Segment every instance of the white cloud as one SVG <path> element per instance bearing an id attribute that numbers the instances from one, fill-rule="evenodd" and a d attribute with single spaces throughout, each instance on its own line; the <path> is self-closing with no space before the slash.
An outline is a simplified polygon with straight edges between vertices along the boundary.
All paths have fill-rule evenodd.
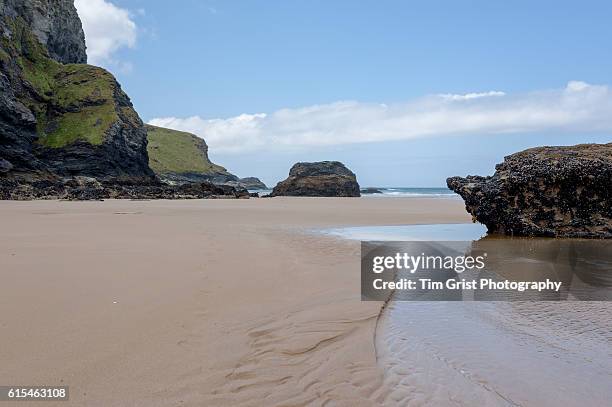
<path id="1" fill-rule="evenodd" d="M 346 101 L 294 109 L 284 109 L 268 114 L 246 114 L 226 119 L 206 119 L 196 116 L 185 118 L 169 117 L 152 119 L 150 124 L 191 132 L 206 139 L 212 150 L 216 152 L 238 152 L 248 150 L 304 147 L 398 140 L 446 135 L 466 135 L 520 133 L 549 133 L 553 135 L 562 132 L 612 132 L 612 92 L 608 86 L 572 81 L 565 88 L 512 95 L 497 91 L 462 95 L 434 95 L 399 104 L 375 104 Z"/>
<path id="2" fill-rule="evenodd" d="M 467 100 L 480 98 L 487 97 L 501 96 L 505 96 L 505 93 L 500 91 L 491 91 L 487 92 L 478 93 L 456 94 L 442 94 L 438 96 L 448 100 Z"/>
<path id="3" fill-rule="evenodd" d="M 113 54 L 121 48 L 125 47 L 132 48 L 136 45 L 137 33 L 137 25 L 132 19 L 129 11 L 121 8 L 106 0 L 75 0 L 75 5 L 82 22 L 86 39 L 88 59 L 89 63 L 96 65 L 110 65 L 118 63 L 114 59 Z"/>

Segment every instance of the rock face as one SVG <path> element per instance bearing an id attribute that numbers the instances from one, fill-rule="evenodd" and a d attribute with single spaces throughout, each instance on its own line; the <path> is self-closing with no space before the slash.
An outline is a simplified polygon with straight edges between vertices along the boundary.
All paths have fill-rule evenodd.
<path id="1" fill-rule="evenodd" d="M 154 179 L 154 174 L 148 166 L 146 130 L 129 99 L 111 74 L 103 69 L 83 64 L 86 60 L 84 34 L 72 0 L 0 0 L 0 157 L 3 161 L 0 177 L 24 181 L 33 181 L 74 176 L 89 176 L 101 179 L 121 178 L 126 179 Z"/>
<path id="2" fill-rule="evenodd" d="M 322 161 L 324 162 L 304 163 L 298 163 L 293 166 L 290 171 L 287 179 L 277 184 L 274 188 L 270 196 L 310 196 L 333 197 L 360 197 L 360 188 L 357 182 L 355 174 L 347 168 L 342 163 L 335 161 Z"/>
<path id="3" fill-rule="evenodd" d="M 466 178 L 454 177 L 447 180 L 448 187 L 459 194 L 465 201 L 467 211 L 478 221 L 486 225 L 490 233 L 531 236 L 594 238 L 612 238 L 612 143 L 601 145 L 589 144 L 566 147 L 544 147 L 529 149 L 506 157 L 503 163 L 497 165 L 495 175 L 487 177 L 470 176 Z"/>
<path id="4" fill-rule="evenodd" d="M 30 28 L 32 33 L 47 50 L 50 57 L 57 61 L 65 64 L 69 63 L 86 64 L 87 58 L 84 33 L 76 10 L 73 4 L 75 0 L 0 0 L 0 14 L 14 19 L 20 17 Z"/>

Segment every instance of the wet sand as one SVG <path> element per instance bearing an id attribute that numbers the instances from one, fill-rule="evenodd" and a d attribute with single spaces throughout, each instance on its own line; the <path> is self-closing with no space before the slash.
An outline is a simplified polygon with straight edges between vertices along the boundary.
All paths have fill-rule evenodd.
<path id="1" fill-rule="evenodd" d="M 382 304 L 360 301 L 359 243 L 307 232 L 312 228 L 358 225 L 383 225 L 470 222 L 460 200 L 403 198 L 356 199 L 311 198 L 278 198 L 253 200 L 57 202 L 0 202 L 0 385 L 70 385 L 70 401 L 44 405 L 131 406 L 298 406 L 305 405 L 366 406 L 392 403 L 382 370 L 376 359 L 374 333 Z"/>
<path id="2" fill-rule="evenodd" d="M 377 346 L 379 364 L 386 369 L 385 382 L 390 389 L 387 400 L 393 400 L 400 406 L 418 405 L 431 406 L 480 406 L 595 407 L 609 405 L 612 389 L 609 384 L 612 376 L 612 365 L 610 339 L 612 324 L 610 316 L 612 309 L 609 302 L 557 302 L 535 301 L 501 302 L 406 302 L 392 301 L 379 320 Z"/>

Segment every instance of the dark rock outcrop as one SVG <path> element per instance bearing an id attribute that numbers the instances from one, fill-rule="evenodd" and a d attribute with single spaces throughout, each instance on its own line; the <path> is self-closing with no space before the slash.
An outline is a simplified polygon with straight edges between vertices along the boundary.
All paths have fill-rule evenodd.
<path id="1" fill-rule="evenodd" d="M 612 143 L 600 145 L 588 144 L 565 147 L 544 147 L 529 149 L 506 157 L 503 163 L 497 165 L 495 175 L 487 177 L 475 176 L 448 178 L 447 186 L 465 199 L 467 210 L 475 220 L 486 225 L 490 233 L 497 233 L 510 235 L 591 238 L 612 238 Z"/>
<path id="2" fill-rule="evenodd" d="M 0 158 L 11 165 L 2 165 L 9 170 L 0 172 L 0 177 L 26 182 L 41 180 L 57 180 L 63 177 L 88 176 L 104 179 L 122 178 L 152 180 L 155 176 L 148 164 L 146 130 L 130 101 L 113 76 L 102 68 L 86 65 L 85 44 L 81 23 L 71 0 L 0 0 Z"/>
<path id="3" fill-rule="evenodd" d="M 208 182 L 221 185 L 239 186 L 238 177 L 232 174 L 225 174 L 221 173 L 215 174 L 208 174 L 200 172 L 185 172 L 181 173 L 166 173 L 162 175 L 159 175 L 160 179 L 170 184 L 182 184 L 187 183 Z"/>
<path id="4" fill-rule="evenodd" d="M 238 185 L 244 188 L 252 190 L 264 190 L 269 188 L 258 178 L 254 177 L 247 177 L 245 178 L 240 178 L 238 181 Z"/>
<path id="5" fill-rule="evenodd" d="M 361 189 L 361 193 L 364 194 L 382 194 L 383 192 L 383 191 L 377 188 L 369 187 L 367 188 Z"/>
<path id="6" fill-rule="evenodd" d="M 41 180 L 29 183 L 13 180 L 0 179 L 0 200 L 64 199 L 69 200 L 133 199 L 193 199 L 216 198 L 249 198 L 249 193 L 244 190 L 238 190 L 230 186 L 216 185 L 208 182 L 198 183 L 190 183 L 179 185 L 169 185 L 156 180 L 132 182 L 123 179 L 100 181 L 94 178 L 86 177 L 76 177 L 57 181 Z"/>
<path id="7" fill-rule="evenodd" d="M 10 171 L 13 167 L 13 166 L 10 162 L 6 161 L 8 160 L 0 159 L 0 173 L 6 173 Z"/>
<path id="8" fill-rule="evenodd" d="M 293 166 L 290 171 L 287 179 L 278 183 L 269 196 L 295 196 L 348 197 L 360 197 L 360 188 L 357 182 L 355 174 L 347 168 L 342 163 L 335 161 L 322 161 L 324 162 L 304 163 L 298 163 Z"/>

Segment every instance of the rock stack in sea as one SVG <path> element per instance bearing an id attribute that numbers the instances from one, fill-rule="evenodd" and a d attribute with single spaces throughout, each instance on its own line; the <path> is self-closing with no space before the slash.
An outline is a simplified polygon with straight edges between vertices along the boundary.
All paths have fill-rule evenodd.
<path id="1" fill-rule="evenodd" d="M 309 163 L 303 162 L 295 164 L 290 170 L 288 178 L 278 183 L 274 188 L 270 196 L 289 196 L 332 197 L 360 197 L 360 188 L 354 173 L 347 168 L 344 164 L 336 161 L 322 161 Z"/>
<path id="2" fill-rule="evenodd" d="M 381 189 L 373 187 L 369 187 L 361 189 L 361 193 L 364 194 L 382 194 L 383 192 Z"/>
<path id="3" fill-rule="evenodd" d="M 542 147 L 529 149 L 506 157 L 503 163 L 497 165 L 493 176 L 452 177 L 447 180 L 447 185 L 464 199 L 467 210 L 475 220 L 487 226 L 489 232 L 509 235 L 588 238 L 612 238 L 612 143 L 606 144 L 587 144 L 564 147 Z"/>

